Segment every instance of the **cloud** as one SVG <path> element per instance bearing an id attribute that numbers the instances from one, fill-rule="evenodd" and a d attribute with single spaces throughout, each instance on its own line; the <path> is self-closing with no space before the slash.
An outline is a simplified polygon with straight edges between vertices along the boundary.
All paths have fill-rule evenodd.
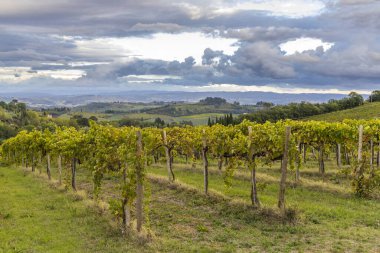
<path id="1" fill-rule="evenodd" d="M 281 51 L 285 52 L 285 55 L 291 55 L 297 53 L 302 53 L 309 50 L 317 50 L 318 48 L 324 50 L 322 51 L 326 51 L 333 47 L 334 43 L 325 42 L 319 39 L 303 37 L 304 38 L 299 38 L 295 40 L 289 41 L 286 42 L 279 45 Z"/>
<path id="2" fill-rule="evenodd" d="M 311 32 L 299 28 L 279 26 L 280 27 L 271 26 L 267 27 L 259 26 L 257 27 L 249 27 L 234 29 L 228 29 L 221 31 L 220 35 L 230 38 L 237 38 L 240 40 L 249 42 L 266 41 L 279 42 L 290 39 L 299 37 L 304 36 Z"/>
<path id="3" fill-rule="evenodd" d="M 183 33 L 172 34 L 166 33 L 157 33 L 150 36 L 142 37 L 133 36 L 131 37 L 105 37 L 93 39 L 79 38 L 72 38 L 76 46 L 78 51 L 90 55 L 94 54 L 107 56 L 116 59 L 118 58 L 123 59 L 133 57 L 137 57 L 143 59 L 153 59 L 170 61 L 173 60 L 180 60 L 190 56 L 194 57 L 198 63 L 200 63 L 204 49 L 210 47 L 218 50 L 222 50 L 228 54 L 232 54 L 237 48 L 236 44 L 238 40 L 230 38 L 224 38 L 217 36 L 208 35 L 198 32 L 185 32 Z"/>
<path id="4" fill-rule="evenodd" d="M 155 33 L 179 33 L 184 32 L 187 28 L 183 26 L 173 23 L 137 23 L 130 28 L 129 31 L 134 32 L 139 32 L 144 33 L 142 32 L 150 33 L 154 32 Z"/>
<path id="5" fill-rule="evenodd" d="M 171 1 L 167 0 L 110 0 L 106 3 L 101 0 L 43 0 L 39 1 L 23 0 L 16 1 L 2 0 L 0 6 L 0 81 L 5 84 L 41 88 L 38 81 L 50 87 L 55 86 L 68 89 L 94 86 L 100 89 L 122 89 L 126 86 L 136 87 L 140 85 L 159 85 L 164 89 L 169 87 L 202 87 L 210 84 L 219 85 L 225 84 L 258 87 L 278 87 L 287 84 L 296 89 L 327 90 L 380 89 L 380 55 L 379 36 L 380 2 L 369 0 L 291 0 L 287 1 L 273 0 L 264 1 L 258 0 L 212 0 L 208 1 L 196 0 Z"/>
<path id="6" fill-rule="evenodd" d="M 239 2 L 235 4 L 217 9 L 215 13 L 219 14 L 234 13 L 242 11 L 260 11 L 269 13 L 270 15 L 283 17 L 282 16 L 293 18 L 300 18 L 310 16 L 315 16 L 321 14 L 321 13 L 325 7 L 324 3 L 322 1 L 310 0 L 292 0 L 288 1 L 274 0 L 269 0 L 267 1 L 247 1 Z"/>
<path id="7" fill-rule="evenodd" d="M 0 82 L 18 83 L 26 81 L 31 79 L 49 77 L 53 79 L 72 80 L 76 80 L 82 77 L 86 74 L 84 71 L 80 70 L 69 69 L 53 70 L 33 70 L 28 67 L 0 67 Z"/>
<path id="8" fill-rule="evenodd" d="M 305 88 L 300 88 L 292 86 L 286 85 L 281 86 L 271 85 L 262 86 L 250 85 L 223 84 L 213 84 L 209 85 L 195 87 L 190 87 L 195 91 L 212 91 L 235 92 L 271 92 L 276 93 L 299 94 L 342 94 L 347 95 L 351 92 L 354 91 L 360 94 L 369 94 L 372 92 L 369 90 L 353 90 L 327 89 Z"/>

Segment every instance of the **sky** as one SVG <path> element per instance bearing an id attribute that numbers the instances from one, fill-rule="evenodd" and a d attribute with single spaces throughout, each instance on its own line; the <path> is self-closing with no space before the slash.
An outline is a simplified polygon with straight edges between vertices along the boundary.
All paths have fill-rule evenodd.
<path id="1" fill-rule="evenodd" d="M 37 0 L 0 0 L 0 92 L 29 91 L 45 91 L 61 94 L 66 94 L 137 90 L 184 91 L 264 91 L 280 93 L 295 93 L 348 94 L 351 90 L 367 95 L 371 90 L 380 89 L 380 1 L 370 0 L 210 0 L 175 1 L 163 0 Z"/>

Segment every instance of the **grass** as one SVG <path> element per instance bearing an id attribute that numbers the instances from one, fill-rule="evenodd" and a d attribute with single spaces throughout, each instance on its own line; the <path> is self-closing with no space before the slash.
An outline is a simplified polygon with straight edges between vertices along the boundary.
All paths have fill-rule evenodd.
<path id="1" fill-rule="evenodd" d="M 317 115 L 306 118 L 304 119 L 307 120 L 319 120 L 331 122 L 338 121 L 342 121 L 345 119 L 371 119 L 380 118 L 380 102 L 375 102 L 371 103 L 365 103 L 364 105 L 351 109 L 334 112 L 325 114 Z"/>
<path id="2" fill-rule="evenodd" d="M 49 187 L 46 181 L 32 177 L 29 173 L 23 174 L 22 170 L 2 167 L 0 171 L 0 252 L 105 252 L 127 252 L 138 251 L 138 246 L 128 243 L 120 236 L 118 230 L 112 227 L 106 217 L 98 214 L 95 208 L 87 205 L 82 201 L 79 201 L 74 195 L 66 194 L 60 190 Z"/>
<path id="3" fill-rule="evenodd" d="M 24 176 L 22 170 L 8 167 L 0 167 L 0 185 L 5 186 L 0 188 L 0 208 L 1 218 L 0 245 L 4 252 L 14 252 L 16 248 L 21 252 L 72 252 L 76 245 L 75 252 L 215 252 L 379 252 L 380 220 L 380 202 L 375 199 L 369 200 L 353 198 L 347 180 L 341 175 L 336 176 L 337 170 L 331 161 L 327 164 L 328 174 L 323 181 L 318 174 L 315 160 L 311 161 L 302 170 L 302 183 L 295 188 L 292 182 L 292 172 L 289 173 L 286 196 L 287 206 L 297 210 L 296 220 L 291 222 L 281 219 L 276 208 L 279 173 L 278 164 L 272 167 L 262 167 L 258 168 L 259 196 L 264 207 L 258 211 L 249 207 L 249 172 L 243 169 L 236 171 L 231 188 L 224 187 L 223 174 L 216 169 L 214 160 L 210 169 L 210 197 L 203 196 L 203 177 L 200 165 L 195 169 L 183 163 L 176 163 L 174 169 L 178 180 L 174 184 L 166 182 L 166 168 L 159 164 L 148 168 L 149 176 L 146 201 L 149 211 L 150 228 L 153 235 L 153 241 L 143 245 L 136 244 L 136 240 L 122 238 L 117 229 L 106 215 L 100 216 L 94 207 L 88 207 L 86 199 L 80 200 L 61 190 L 48 187 L 47 183 L 28 173 Z M 114 188 L 118 180 L 111 175 L 105 178 L 102 190 L 101 198 L 104 202 L 118 195 Z M 91 192 L 90 173 L 81 167 L 78 172 L 78 186 L 80 190 Z M 53 175 L 57 173 L 54 168 Z"/>

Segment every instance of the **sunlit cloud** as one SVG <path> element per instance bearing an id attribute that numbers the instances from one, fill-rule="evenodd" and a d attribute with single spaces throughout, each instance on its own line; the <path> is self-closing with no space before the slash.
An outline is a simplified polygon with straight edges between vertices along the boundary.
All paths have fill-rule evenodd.
<path id="1" fill-rule="evenodd" d="M 209 35 L 199 32 L 187 32 L 177 34 L 159 33 L 146 37 L 116 37 L 89 39 L 81 38 L 69 38 L 74 40 L 78 51 L 83 53 L 90 54 L 92 53 L 126 60 L 132 57 L 144 59 L 153 59 L 171 61 L 175 60 L 180 61 L 190 56 L 194 57 L 199 65 L 202 61 L 202 56 L 206 48 L 211 48 L 215 50 L 222 50 L 226 54 L 232 55 L 238 48 L 237 39 L 224 38 Z"/>
<path id="2" fill-rule="evenodd" d="M 355 90 L 333 89 L 325 89 L 307 88 L 291 87 L 287 87 L 271 85 L 260 86 L 252 85 L 247 85 L 225 84 L 209 84 L 209 85 L 193 87 L 187 87 L 189 90 L 202 92 L 207 91 L 213 91 L 236 92 L 270 92 L 277 93 L 298 94 L 302 93 L 307 94 L 341 94 L 346 95 L 353 91 L 362 94 L 369 94 L 372 92 L 369 90 L 358 90 L 360 89 Z"/>
<path id="3" fill-rule="evenodd" d="M 167 75 L 127 75 L 129 76 L 124 76 L 118 79 L 124 81 L 125 81 L 131 84 L 138 83 L 162 83 L 167 79 L 175 80 L 179 80 L 183 78 L 181 76 Z"/>
<path id="4" fill-rule="evenodd" d="M 232 3 L 227 8 L 227 6 L 219 8 L 214 12 L 217 14 L 230 14 L 241 11 L 261 11 L 273 16 L 281 16 L 293 18 L 299 18 L 311 16 L 315 16 L 321 14 L 325 7 L 324 3 L 322 1 L 312 0 L 291 0 L 287 1 L 279 0 L 257 1 L 242 1 L 237 3 Z"/>
<path id="5" fill-rule="evenodd" d="M 33 78 L 48 78 L 66 80 L 76 80 L 86 75 L 86 72 L 82 70 L 72 69 L 48 70 L 33 70 L 29 67 L 2 67 L 0 70 L 0 82 L 18 83 L 21 82 L 26 81 Z"/>
<path id="6" fill-rule="evenodd" d="M 324 51 L 326 51 L 330 49 L 334 46 L 334 43 L 326 42 L 322 41 L 321 39 L 313 38 L 309 38 L 305 37 L 307 38 L 299 38 L 295 40 L 289 41 L 285 43 L 280 44 L 279 46 L 281 50 L 281 51 L 285 52 L 285 55 L 291 55 L 297 53 L 301 53 L 310 50 L 315 50 L 319 47 L 322 47 Z"/>

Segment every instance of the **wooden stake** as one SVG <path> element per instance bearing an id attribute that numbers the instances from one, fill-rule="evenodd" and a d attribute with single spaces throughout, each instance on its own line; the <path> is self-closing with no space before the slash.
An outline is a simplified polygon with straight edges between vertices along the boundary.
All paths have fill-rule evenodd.
<path id="1" fill-rule="evenodd" d="M 204 167 L 204 192 L 207 196 L 208 194 L 208 178 L 209 174 L 208 169 L 208 163 L 207 152 L 208 150 L 207 141 L 205 129 L 203 129 L 203 133 L 202 140 L 203 142 L 202 155 Z"/>
<path id="2" fill-rule="evenodd" d="M 71 165 L 72 172 L 72 176 L 71 180 L 72 188 L 74 191 L 77 191 L 76 184 L 76 164 L 77 160 L 76 158 L 72 158 L 72 167 Z"/>
<path id="3" fill-rule="evenodd" d="M 140 161 L 137 162 L 136 173 L 136 210 L 137 230 L 139 232 L 141 232 L 143 221 L 143 167 L 143 163 Z M 141 132 L 137 130 L 136 135 L 137 133 L 137 159 L 142 159 L 143 155 L 142 138 Z"/>
<path id="4" fill-rule="evenodd" d="M 323 175 L 325 174 L 325 170 L 324 155 L 324 149 L 323 145 L 320 145 L 319 148 L 319 153 L 318 157 L 319 165 L 319 172 Z"/>
<path id="5" fill-rule="evenodd" d="M 168 146 L 166 130 L 163 130 L 162 134 L 163 138 L 165 153 L 166 157 L 166 161 L 168 173 L 168 177 L 169 181 L 173 182 L 175 179 L 175 177 L 172 168 L 172 158 L 170 152 L 170 150 Z"/>
<path id="6" fill-rule="evenodd" d="M 300 155 L 302 151 L 302 146 L 300 142 L 298 142 L 298 150 L 299 154 L 298 154 L 296 159 L 297 165 L 296 167 L 295 180 L 297 184 L 300 180 L 300 171 L 299 169 L 301 165 L 301 160 Z"/>
<path id="7" fill-rule="evenodd" d="M 257 192 L 256 170 L 256 166 L 254 154 L 254 148 L 252 144 L 250 144 L 248 154 L 248 165 L 250 169 L 251 173 L 251 180 L 250 178 L 251 184 L 251 200 L 252 206 L 259 208 L 260 207 L 260 203 Z M 249 139 L 252 140 L 252 134 L 253 136 L 252 128 L 250 125 L 248 128 Z"/>
<path id="8" fill-rule="evenodd" d="M 60 155 L 59 154 L 57 162 L 58 166 L 59 178 L 59 183 L 61 186 L 62 182 L 62 156 Z"/>
<path id="9" fill-rule="evenodd" d="M 380 166 L 380 141 L 378 145 L 377 156 L 377 168 L 379 168 Z"/>
<path id="10" fill-rule="evenodd" d="M 50 154 L 45 155 L 47 156 L 47 171 L 48 179 L 51 180 L 51 163 Z"/>
<path id="11" fill-rule="evenodd" d="M 307 144 L 305 143 L 301 146 L 303 146 L 303 161 L 305 165 L 307 161 Z"/>
<path id="12" fill-rule="evenodd" d="M 35 158 L 33 154 L 32 159 L 32 172 L 35 172 Z"/>
<path id="13" fill-rule="evenodd" d="M 374 143 L 372 138 L 370 141 L 370 166 L 371 172 L 373 172 L 374 166 L 373 167 L 374 155 L 375 157 L 374 152 Z"/>
<path id="14" fill-rule="evenodd" d="M 278 206 L 281 210 L 284 214 L 285 212 L 285 194 L 286 182 L 287 168 L 288 162 L 289 144 L 291 132 L 291 128 L 292 127 L 288 126 L 286 127 L 285 136 L 284 151 L 281 168 L 281 177 L 280 186 L 279 197 Z"/>
<path id="15" fill-rule="evenodd" d="M 363 125 L 360 125 L 359 128 L 359 136 L 358 151 L 358 162 L 360 163 L 362 160 L 362 156 L 363 140 Z"/>
<path id="16" fill-rule="evenodd" d="M 338 168 L 341 168 L 342 164 L 341 159 L 341 145 L 339 142 L 337 145 L 337 164 Z"/>
<path id="17" fill-rule="evenodd" d="M 128 204 L 129 199 L 128 198 L 127 194 L 124 192 L 125 195 L 122 202 L 122 207 L 123 215 L 122 217 L 123 221 L 123 225 L 124 233 L 128 233 L 130 229 L 130 218 L 131 220 L 130 210 Z M 124 168 L 123 171 L 123 183 L 125 187 L 127 184 L 127 174 L 128 164 L 126 163 Z"/>

